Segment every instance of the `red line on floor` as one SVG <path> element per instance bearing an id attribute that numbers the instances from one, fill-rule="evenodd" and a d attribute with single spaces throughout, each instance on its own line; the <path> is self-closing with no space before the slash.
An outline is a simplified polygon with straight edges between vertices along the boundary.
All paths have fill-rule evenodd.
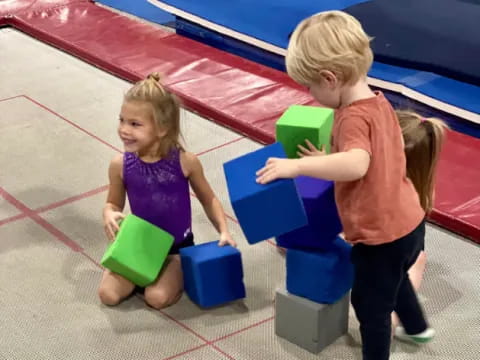
<path id="1" fill-rule="evenodd" d="M 211 344 L 219 342 L 225 339 L 229 338 L 238 334 L 244 332 L 253 328 L 259 326 L 272 320 L 276 317 L 274 316 L 272 316 L 268 318 L 255 323 L 248 326 L 244 328 L 231 333 L 220 337 L 210 342 L 213 343 Z"/>
<path id="2" fill-rule="evenodd" d="M 56 238 L 70 248 L 76 252 L 82 251 L 83 249 L 66 235 L 54 226 L 48 222 L 39 215 L 29 208 L 24 204 L 6 191 L 0 186 L 0 195 L 7 201 L 19 210 L 24 214 L 30 218 Z"/>
<path id="3" fill-rule="evenodd" d="M 230 355 L 216 346 L 215 343 L 219 342 L 223 340 L 234 336 L 266 323 L 274 319 L 274 315 L 268 318 L 253 324 L 244 328 L 231 333 L 220 337 L 212 341 L 208 341 L 206 344 L 200 345 L 180 353 L 161 360 L 171 360 L 184 355 L 188 354 L 206 346 L 209 345 L 214 349 L 231 360 L 235 360 L 235 358 Z"/>
<path id="4" fill-rule="evenodd" d="M 39 213 L 45 212 L 74 202 L 80 200 L 96 195 L 103 192 L 107 191 L 109 186 L 105 185 L 100 187 L 86 192 L 78 195 L 73 196 L 45 206 L 35 209 L 34 212 Z"/>
<path id="5" fill-rule="evenodd" d="M 266 240 L 267 243 L 272 246 L 277 247 L 276 243 L 271 240 Z"/>
<path id="6" fill-rule="evenodd" d="M 212 343 L 212 342 L 208 340 L 197 332 L 180 321 L 171 316 L 163 311 L 160 311 L 163 315 L 175 323 L 183 328 L 197 337 L 201 340 L 205 342 L 205 345 L 209 345 L 222 354 L 232 360 L 236 360 L 235 359 L 213 344 Z"/>
<path id="7" fill-rule="evenodd" d="M 29 216 L 24 213 L 23 213 L 1 220 L 0 221 L 0 226 L 13 222 L 19 220 L 23 219 Z"/>
<path id="8" fill-rule="evenodd" d="M 234 217 L 228 214 L 225 214 L 228 219 L 237 224 L 239 224 L 238 220 Z"/>
<path id="9" fill-rule="evenodd" d="M 161 360 L 172 360 L 179 357 L 193 352 L 197 350 L 205 347 L 209 345 L 210 344 L 205 343 L 205 344 L 200 345 L 187 350 L 182 352 L 168 357 Z"/>
<path id="10" fill-rule="evenodd" d="M 11 100 L 18 98 L 20 98 L 24 96 L 22 95 L 17 95 L 15 96 L 6 98 L 0 99 L 0 102 L 3 102 Z"/>
<path id="11" fill-rule="evenodd" d="M 81 194 L 64 199 L 36 209 L 30 210 L 37 214 L 43 213 L 74 202 L 80 200 L 81 200 L 105 191 L 108 190 L 108 185 L 104 185 L 104 186 L 91 190 Z M 22 213 L 2 220 L 0 220 L 0 226 L 8 224 L 15 221 L 23 219 L 30 216 L 26 213 Z"/>
<path id="12" fill-rule="evenodd" d="M 214 150 L 216 150 L 226 146 L 237 142 L 245 138 L 242 136 L 240 137 L 216 146 L 205 150 L 200 152 L 195 155 L 200 156 L 201 156 Z"/>
<path id="13" fill-rule="evenodd" d="M 100 138 L 94 134 L 83 128 L 77 124 L 72 121 L 69 120 L 58 113 L 54 111 L 45 105 L 35 100 L 27 95 L 23 95 L 23 97 L 50 113 L 63 120 L 71 125 L 81 131 L 100 142 L 114 150 L 122 154 L 122 150 L 119 149 Z"/>
<path id="14" fill-rule="evenodd" d="M 26 99 L 45 110 L 68 123 L 86 134 L 107 146 L 116 151 L 123 154 L 123 150 L 116 147 L 104 140 L 70 120 L 69 120 L 60 114 L 43 104 L 27 95 L 19 95 L 11 98 L 5 99 L 5 101 L 17 98 L 22 97 Z M 204 150 L 195 155 L 200 156 L 212 151 L 226 146 L 239 141 L 246 137 L 242 136 L 240 137 L 229 141 L 217 146 Z"/>
<path id="15" fill-rule="evenodd" d="M 209 340 L 208 340 L 192 329 L 180 321 L 176 319 L 170 315 L 160 310 L 161 313 L 166 317 L 175 323 L 194 335 L 207 344 L 210 344 Z"/>
<path id="16" fill-rule="evenodd" d="M 217 351 L 218 352 L 225 356 L 231 360 L 236 360 L 235 358 L 219 348 L 215 345 L 211 344 L 211 347 Z"/>
<path id="17" fill-rule="evenodd" d="M 89 255 L 84 251 L 86 250 L 82 250 L 81 253 L 81 254 L 96 266 L 102 270 L 103 271 L 105 269 L 99 262 L 94 259 Z"/>

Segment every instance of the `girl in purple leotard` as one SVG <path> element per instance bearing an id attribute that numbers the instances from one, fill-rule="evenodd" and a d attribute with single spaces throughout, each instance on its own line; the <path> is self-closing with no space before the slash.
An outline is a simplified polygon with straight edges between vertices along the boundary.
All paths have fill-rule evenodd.
<path id="1" fill-rule="evenodd" d="M 201 163 L 195 155 L 184 150 L 180 143 L 180 108 L 177 98 L 160 85 L 158 74 L 151 74 L 144 80 L 137 83 L 126 93 L 119 118 L 118 134 L 124 145 L 125 153 L 114 158 L 109 166 L 109 192 L 103 212 L 103 220 L 106 234 L 112 242 L 119 228 L 118 223 L 124 217 L 123 210 L 126 198 L 128 198 L 132 213 L 156 225 L 173 235 L 175 240 L 165 265 L 157 280 L 151 285 L 145 288 L 145 302 L 154 308 L 159 309 L 172 305 L 179 300 L 183 291 L 183 279 L 179 253 L 180 248 L 193 245 L 193 236 L 191 228 L 191 208 L 189 186 L 191 186 L 202 205 L 208 217 L 220 235 L 220 245 L 228 244 L 236 246 L 227 228 L 226 218 L 221 204 L 212 190 L 204 175 Z M 133 292 L 136 285 L 117 274 L 105 269 L 99 288 L 99 297 L 105 305 L 116 305 Z"/>

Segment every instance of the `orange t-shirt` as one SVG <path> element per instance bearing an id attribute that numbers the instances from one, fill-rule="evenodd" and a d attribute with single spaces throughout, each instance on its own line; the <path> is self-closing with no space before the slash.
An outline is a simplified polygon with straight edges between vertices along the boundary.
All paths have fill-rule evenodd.
<path id="1" fill-rule="evenodd" d="M 374 97 L 357 101 L 344 108 L 337 110 L 332 131 L 332 152 L 343 152 L 353 149 L 362 149 L 370 153 L 370 163 L 369 168 L 365 176 L 359 180 L 347 182 L 335 182 L 335 196 L 339 214 L 343 225 L 346 241 L 353 243 L 364 243 L 370 245 L 376 245 L 391 242 L 404 236 L 413 231 L 420 223 L 426 214 L 421 207 L 418 195 L 412 183 L 406 176 L 406 160 L 403 139 L 397 117 L 391 105 L 381 92 L 376 92 Z"/>

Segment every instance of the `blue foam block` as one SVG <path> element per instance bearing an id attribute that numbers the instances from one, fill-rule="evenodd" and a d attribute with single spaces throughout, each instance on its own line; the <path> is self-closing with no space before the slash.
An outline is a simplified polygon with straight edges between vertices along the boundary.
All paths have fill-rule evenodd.
<path id="1" fill-rule="evenodd" d="M 228 245 L 222 247 L 218 246 L 218 241 L 215 241 L 180 249 L 180 253 L 184 280 L 184 287 L 187 294 L 193 302 L 203 307 L 209 307 L 219 305 L 245 297 L 246 293 L 243 281 L 243 271 L 241 255 L 239 250 Z"/>
<path id="2" fill-rule="evenodd" d="M 286 287 L 289 292 L 295 295 L 300 296 L 319 303 L 328 304 L 332 304 L 339 300 L 350 290 L 353 283 L 353 266 L 350 259 L 351 246 L 338 236 L 331 250 L 325 251 L 307 251 L 291 249 L 287 249 L 286 264 L 287 278 L 286 283 Z"/>
<path id="3" fill-rule="evenodd" d="M 336 238 L 342 230 L 342 226 L 339 218 L 334 196 L 334 182 L 303 176 L 295 179 L 296 185 L 303 202 L 308 218 L 308 225 L 279 236 L 276 239 L 278 245 L 285 248 L 302 249 L 329 249 Z"/>
<path id="4" fill-rule="evenodd" d="M 251 244 L 274 237 L 306 225 L 308 221 L 304 207 L 293 179 L 280 179 L 264 185 L 256 183 L 256 172 L 264 166 L 269 157 L 287 158 L 282 145 L 278 142 L 225 163 L 224 168 L 231 204 L 247 241 Z"/>

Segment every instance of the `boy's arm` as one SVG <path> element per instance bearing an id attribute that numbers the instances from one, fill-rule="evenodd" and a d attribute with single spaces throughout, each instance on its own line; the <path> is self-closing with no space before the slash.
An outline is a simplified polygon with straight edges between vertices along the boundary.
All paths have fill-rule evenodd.
<path id="1" fill-rule="evenodd" d="M 362 178 L 366 173 L 370 164 L 370 156 L 367 151 L 360 149 L 352 149 L 346 152 L 342 152 L 329 155 L 306 157 L 299 159 L 288 159 L 272 158 L 268 159 L 266 166 L 257 172 L 257 182 L 263 184 L 268 183 L 276 179 L 283 178 L 294 178 L 301 175 L 336 181 L 353 181 Z"/>
<path id="2" fill-rule="evenodd" d="M 351 149 L 351 150 L 324 156 L 310 157 L 305 157 L 297 160 L 298 174 L 299 175 L 321 178 L 326 180 L 341 181 L 354 181 L 362 178 L 368 170 L 370 163 L 370 156 L 368 152 L 362 149 Z"/>
<path id="3" fill-rule="evenodd" d="M 330 155 L 320 156 L 309 156 L 298 159 L 282 159 L 272 158 L 267 161 L 266 166 L 257 172 L 257 182 L 264 184 L 279 178 L 292 178 L 302 175 L 336 181 L 354 181 L 362 178 L 367 172 L 370 165 L 371 148 L 370 139 L 370 127 L 368 119 L 361 117 L 351 117 L 342 121 L 340 125 L 339 135 L 336 140 L 338 152 Z"/>

